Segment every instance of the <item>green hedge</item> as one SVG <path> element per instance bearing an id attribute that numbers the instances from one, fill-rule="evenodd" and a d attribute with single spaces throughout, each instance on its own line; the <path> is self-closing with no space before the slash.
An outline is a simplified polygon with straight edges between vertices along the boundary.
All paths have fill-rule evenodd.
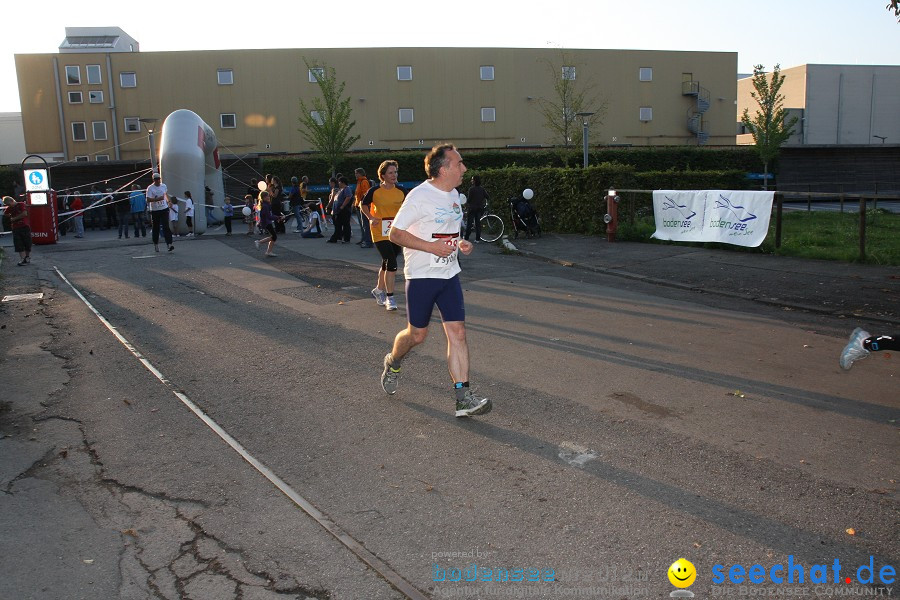
<path id="1" fill-rule="evenodd" d="M 691 146 L 672 147 L 644 147 L 598 148 L 589 152 L 589 164 L 615 163 L 632 166 L 638 172 L 687 171 L 739 170 L 745 172 L 760 171 L 761 165 L 753 147 L 706 148 Z M 553 150 L 504 150 L 464 151 L 463 155 L 469 169 L 480 171 L 518 167 L 530 169 L 580 167 L 584 158 L 581 151 L 557 149 Z M 425 179 L 423 162 L 425 150 L 399 152 L 362 152 L 349 154 L 338 164 L 338 171 L 351 178 L 355 168 L 363 167 L 370 179 L 375 179 L 378 165 L 389 158 L 399 162 L 401 182 Z M 330 174 L 327 166 L 315 153 L 285 157 L 268 157 L 263 160 L 263 172 L 277 174 L 284 182 L 292 176 L 308 175 L 312 184 L 325 184 Z"/>
<path id="2" fill-rule="evenodd" d="M 512 168 L 470 172 L 481 175 L 484 185 L 491 197 L 491 209 L 511 226 L 508 199 L 519 195 L 527 187 L 535 192 L 531 203 L 540 215 L 543 230 L 571 233 L 595 234 L 606 232 L 602 218 L 606 211 L 606 194 L 609 189 L 749 189 L 751 184 L 743 170 L 713 171 L 678 171 L 674 170 L 639 172 L 632 166 L 613 163 L 604 163 L 590 168 L 550 168 L 534 169 Z M 641 212 L 650 208 L 653 199 L 648 194 L 635 200 L 636 206 L 629 205 L 627 210 Z M 466 184 L 460 187 L 464 193 L 468 187 L 468 177 Z"/>

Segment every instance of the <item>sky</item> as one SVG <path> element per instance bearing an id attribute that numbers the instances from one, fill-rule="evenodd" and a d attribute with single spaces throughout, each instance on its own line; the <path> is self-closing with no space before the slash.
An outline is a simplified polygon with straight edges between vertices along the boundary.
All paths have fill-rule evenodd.
<path id="1" fill-rule="evenodd" d="M 738 72 L 751 74 L 754 64 L 786 68 L 804 64 L 900 65 L 900 22 L 884 7 L 889 0 L 751 0 L 739 3 L 720 0 L 684 0 L 673 2 L 652 2 L 632 0 L 573 0 L 514 2 L 510 0 L 366 1 L 266 3 L 266 12 L 252 13 L 229 2 L 155 0 L 148 2 L 93 0 L 81 2 L 52 0 L 40 3 L 17 1 L 3 6 L 5 27 L 0 37 L 0 81 L 7 83 L 0 94 L 0 112 L 20 112 L 14 54 L 57 53 L 67 27 L 119 27 L 139 42 L 142 52 L 255 48 L 400 47 L 495 47 L 677 50 L 738 52 Z"/>

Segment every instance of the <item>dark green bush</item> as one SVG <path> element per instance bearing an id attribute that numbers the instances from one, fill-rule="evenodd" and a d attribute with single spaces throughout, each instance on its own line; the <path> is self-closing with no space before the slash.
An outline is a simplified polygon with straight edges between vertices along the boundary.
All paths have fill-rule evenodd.
<path id="1" fill-rule="evenodd" d="M 632 166 L 638 172 L 738 170 L 744 172 L 759 171 L 758 159 L 752 147 L 708 148 L 680 147 L 644 147 L 598 148 L 589 152 L 589 164 L 615 163 Z M 470 170 L 483 171 L 516 167 L 531 169 L 581 167 L 583 156 L 580 150 L 549 149 L 545 150 L 463 150 L 463 156 Z M 398 160 L 401 181 L 423 180 L 425 176 L 423 161 L 426 150 L 396 152 L 373 151 L 347 154 L 338 166 L 337 171 L 350 177 L 356 167 L 363 167 L 370 179 L 375 179 L 378 165 L 386 159 Z M 325 184 L 330 174 L 327 165 L 315 153 L 289 156 L 263 158 L 263 171 L 279 175 L 283 181 L 291 176 L 308 175 L 312 184 Z"/>

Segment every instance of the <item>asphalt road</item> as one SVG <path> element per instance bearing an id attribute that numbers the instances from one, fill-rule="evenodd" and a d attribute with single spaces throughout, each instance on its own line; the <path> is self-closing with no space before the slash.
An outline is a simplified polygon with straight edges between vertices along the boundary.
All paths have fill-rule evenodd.
<path id="1" fill-rule="evenodd" d="M 389 399 L 379 387 L 381 358 L 405 320 L 404 309 L 387 313 L 369 296 L 378 262 L 372 252 L 316 240 L 285 239 L 275 259 L 265 259 L 244 236 L 205 238 L 177 242 L 176 252 L 155 254 L 150 246 L 99 242 L 43 252 L 29 268 L 3 262 L 3 293 L 44 291 L 43 301 L 3 303 L 0 374 L 6 382 L 0 413 L 0 555 L 4 556 L 0 598 L 283 598 L 526 597 L 659 598 L 673 590 L 665 571 L 682 555 L 697 567 L 696 596 L 741 595 L 741 584 L 726 579 L 732 566 L 803 564 L 809 596 L 863 589 L 856 568 L 868 565 L 898 567 L 897 362 L 883 352 L 842 373 L 836 359 L 848 333 L 846 320 L 785 310 L 736 297 L 716 296 L 501 253 L 483 244 L 463 262 L 473 386 L 495 402 L 491 415 L 465 420 L 454 419 L 440 327 L 405 363 L 399 393 Z M 188 400 L 282 482 L 289 493 L 277 488 L 185 405 Z M 506 570 L 553 581 L 465 582 L 466 569 L 475 563 L 479 580 Z M 62 279 L 61 273 L 134 349 L 126 348 Z M 324 513 L 319 522 L 298 507 L 292 493 Z M 780 587 L 769 581 L 743 588 L 746 595 Z M 828 566 L 828 583 L 815 583 L 815 564 Z M 156 368 L 167 385 L 149 371 L 134 353 Z M 838 583 L 831 582 L 835 558 L 842 566 Z M 376 557 L 377 569 L 364 563 L 359 555 Z M 715 587 L 716 565 L 726 581 Z"/>

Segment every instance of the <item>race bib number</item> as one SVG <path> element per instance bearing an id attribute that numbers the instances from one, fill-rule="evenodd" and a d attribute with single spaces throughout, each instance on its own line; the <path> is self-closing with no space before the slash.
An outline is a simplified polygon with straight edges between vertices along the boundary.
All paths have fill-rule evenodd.
<path id="1" fill-rule="evenodd" d="M 430 269 L 435 270 L 449 270 L 452 266 L 456 264 L 458 255 L 458 236 L 454 235 L 440 234 L 434 234 L 433 237 L 439 238 L 443 238 L 446 244 L 453 247 L 453 251 L 450 255 L 443 257 L 432 255 L 431 260 Z"/>
<path id="2" fill-rule="evenodd" d="M 391 227 L 393 219 L 382 219 L 381 224 L 381 232 L 383 237 L 389 237 Z"/>

